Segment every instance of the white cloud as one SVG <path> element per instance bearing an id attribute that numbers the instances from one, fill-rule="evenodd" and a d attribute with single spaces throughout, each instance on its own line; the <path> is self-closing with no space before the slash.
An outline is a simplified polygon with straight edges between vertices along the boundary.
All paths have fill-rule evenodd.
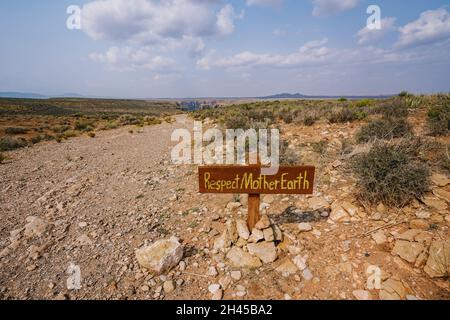
<path id="1" fill-rule="evenodd" d="M 283 0 L 247 0 L 246 2 L 247 6 L 278 6 L 282 4 Z"/>
<path id="2" fill-rule="evenodd" d="M 358 64 L 370 64 L 394 62 L 404 62 L 416 60 L 420 58 L 415 54 L 386 50 L 370 46 L 348 49 L 337 49 L 326 46 L 328 39 L 323 39 L 306 43 L 295 52 L 284 54 L 278 54 L 256 53 L 248 51 L 241 52 L 228 57 L 221 57 L 216 55 L 216 52 L 212 51 L 197 61 L 197 67 L 201 69 L 208 70 L 212 68 L 222 68 L 228 70 L 235 70 L 257 68 L 293 69 L 298 68 L 324 66 L 352 66 Z"/>
<path id="3" fill-rule="evenodd" d="M 405 47 L 414 46 L 438 42 L 450 38 L 450 13 L 445 9 L 438 9 L 436 10 L 431 10 L 423 12 L 418 19 L 400 28 L 400 36 L 398 42 L 396 43 L 396 47 Z"/>
<path id="4" fill-rule="evenodd" d="M 381 20 L 381 29 L 369 29 L 367 26 L 360 30 L 357 35 L 359 38 L 358 42 L 360 45 L 364 45 L 375 42 L 380 40 L 388 33 L 397 29 L 395 25 L 396 18 L 392 17 L 388 17 Z"/>
<path id="5" fill-rule="evenodd" d="M 233 33 L 235 29 L 234 22 L 235 19 L 242 19 L 244 16 L 244 11 L 239 15 L 236 14 L 232 5 L 228 4 L 226 6 L 221 9 L 217 16 L 217 26 L 218 32 L 222 35 L 229 35 Z"/>
<path id="6" fill-rule="evenodd" d="M 135 50 L 135 49 L 128 47 L 118 48 L 120 47 L 112 47 L 105 53 L 91 53 L 90 58 L 94 60 L 108 65 L 111 69 L 116 70 L 125 71 L 139 69 L 143 68 L 155 72 L 177 72 L 177 65 L 175 60 L 157 55 L 155 55 L 152 51 L 144 49 Z"/>
<path id="7" fill-rule="evenodd" d="M 345 11 L 352 9 L 358 5 L 359 0 L 313 0 L 314 7 L 313 12 L 313 16 L 328 16 L 336 14 L 340 12 Z"/>
<path id="8" fill-rule="evenodd" d="M 94 0 L 83 6 L 82 11 L 83 30 L 87 35 L 96 40 L 107 40 L 112 41 L 116 44 L 105 53 L 101 54 L 96 53 L 90 56 L 95 60 L 105 62 L 115 69 L 121 69 L 128 67 L 132 69 L 140 67 L 151 69 L 159 66 L 162 61 L 168 62 L 167 59 L 160 60 L 167 52 L 179 50 L 187 53 L 194 58 L 202 54 L 206 46 L 205 38 L 221 37 L 231 35 L 235 30 L 234 20 L 243 18 L 244 12 L 236 14 L 232 5 L 228 4 L 224 6 L 222 0 Z M 136 57 L 144 56 L 137 62 Z"/>

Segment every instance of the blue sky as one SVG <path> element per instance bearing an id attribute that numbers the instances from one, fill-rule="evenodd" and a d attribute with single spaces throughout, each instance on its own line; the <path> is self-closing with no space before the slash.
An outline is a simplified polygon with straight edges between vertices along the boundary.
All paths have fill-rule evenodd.
<path id="1" fill-rule="evenodd" d="M 93 0 L 89 1 L 65 0 L 1 0 L 0 5 L 0 91 L 20 91 L 47 94 L 78 93 L 83 95 L 134 98 L 222 96 L 256 96 L 284 92 L 297 92 L 308 94 L 356 95 L 397 93 L 402 90 L 421 93 L 450 91 L 450 3 L 439 0 L 370 0 Z M 65 26 L 69 16 L 65 11 L 71 4 L 81 7 L 81 30 L 70 30 Z M 366 26 L 369 15 L 366 11 L 369 5 L 377 5 L 381 10 L 381 30 L 369 30 Z"/>

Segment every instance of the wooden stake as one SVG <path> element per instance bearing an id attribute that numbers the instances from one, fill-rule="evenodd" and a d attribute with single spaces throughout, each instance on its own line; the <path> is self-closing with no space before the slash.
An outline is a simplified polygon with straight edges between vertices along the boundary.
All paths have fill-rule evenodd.
<path id="1" fill-rule="evenodd" d="M 260 195 L 258 194 L 249 194 L 248 197 L 248 218 L 247 222 L 250 232 L 252 231 L 256 224 L 260 219 Z"/>

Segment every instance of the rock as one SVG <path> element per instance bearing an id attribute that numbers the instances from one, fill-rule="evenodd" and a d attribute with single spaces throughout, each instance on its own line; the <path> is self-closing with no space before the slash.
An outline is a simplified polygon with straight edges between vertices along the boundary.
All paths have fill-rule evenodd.
<path id="1" fill-rule="evenodd" d="M 143 248 L 136 250 L 136 257 L 139 264 L 143 267 L 157 274 L 161 274 L 173 268 L 178 265 L 183 257 L 183 246 L 179 242 L 177 238 L 173 237 L 168 239 L 159 240 L 152 244 Z"/>
<path id="2" fill-rule="evenodd" d="M 262 264 L 259 258 L 252 255 L 244 251 L 240 248 L 236 247 L 232 247 L 228 252 L 226 256 L 226 257 L 231 263 L 234 267 L 239 268 L 257 268 L 262 266 Z"/>
<path id="3" fill-rule="evenodd" d="M 226 249 L 230 247 L 232 243 L 230 238 L 229 237 L 228 232 L 226 229 L 220 236 L 215 239 L 214 243 L 213 248 L 217 250 L 222 250 Z"/>
<path id="4" fill-rule="evenodd" d="M 31 216 L 26 218 L 27 223 L 28 222 L 25 226 L 24 234 L 25 236 L 30 238 L 34 236 L 35 236 L 39 237 L 45 233 L 48 227 L 48 223 L 44 220 L 40 218 L 33 216 Z"/>
<path id="5" fill-rule="evenodd" d="M 288 258 L 285 258 L 281 264 L 276 268 L 276 271 L 280 273 L 283 277 L 288 277 L 296 273 L 298 270 L 297 266 Z"/>
<path id="6" fill-rule="evenodd" d="M 372 238 L 375 242 L 377 245 L 381 245 L 387 242 L 387 238 L 384 232 L 380 230 L 375 233 L 372 234 Z"/>
<path id="7" fill-rule="evenodd" d="M 435 197 L 429 196 L 425 196 L 423 200 L 423 201 L 427 206 L 435 209 L 440 211 L 442 210 L 446 210 L 447 208 L 447 204 L 443 201 Z"/>
<path id="8" fill-rule="evenodd" d="M 302 271 L 306 269 L 307 267 L 306 263 L 306 259 L 300 256 L 296 256 L 293 260 L 294 263 L 300 271 Z"/>
<path id="9" fill-rule="evenodd" d="M 217 269 L 213 266 L 212 266 L 210 267 L 209 268 L 207 274 L 209 276 L 215 277 L 219 274 L 218 273 Z"/>
<path id="10" fill-rule="evenodd" d="M 365 290 L 354 290 L 352 293 L 355 298 L 360 301 L 367 301 L 372 300 L 372 298 L 370 292 Z"/>
<path id="11" fill-rule="evenodd" d="M 263 215 L 261 219 L 256 223 L 255 228 L 255 229 L 262 230 L 266 229 L 270 227 L 271 223 L 267 215 Z"/>
<path id="12" fill-rule="evenodd" d="M 265 263 L 270 263 L 274 262 L 277 258 L 277 253 L 275 245 L 273 242 L 263 242 L 259 243 L 251 243 L 247 245 L 248 250 L 250 254 L 255 255 L 259 258 Z"/>
<path id="13" fill-rule="evenodd" d="M 424 270 L 430 277 L 434 278 L 448 276 L 450 273 L 450 243 L 447 241 L 434 241 L 431 245 L 429 251 L 429 256 L 426 264 Z"/>
<path id="14" fill-rule="evenodd" d="M 443 189 L 434 189 L 433 192 L 434 195 L 448 202 L 450 202 L 450 192 L 446 191 Z"/>
<path id="15" fill-rule="evenodd" d="M 213 294 L 212 295 L 211 300 L 216 301 L 222 300 L 223 296 L 223 291 L 224 290 L 220 289 L 218 290 Z"/>
<path id="16" fill-rule="evenodd" d="M 212 284 L 208 287 L 208 291 L 212 294 L 212 300 L 221 300 L 223 296 L 223 291 L 220 284 Z"/>
<path id="17" fill-rule="evenodd" d="M 281 241 L 279 242 L 283 241 L 283 235 L 282 231 L 277 225 L 273 225 L 274 236 L 274 240 L 277 241 Z"/>
<path id="18" fill-rule="evenodd" d="M 247 242 L 254 243 L 258 242 L 264 239 L 264 235 L 263 231 L 257 229 L 253 229 L 250 237 Z"/>
<path id="19" fill-rule="evenodd" d="M 413 219 L 415 220 L 411 220 L 409 225 L 412 229 L 429 230 L 430 228 L 430 224 L 427 222 L 421 219 Z"/>
<path id="20" fill-rule="evenodd" d="M 382 283 L 381 288 L 381 292 L 380 290 L 379 296 L 381 300 L 400 300 L 405 299 L 407 294 L 406 290 L 401 281 L 396 279 L 390 278 Z"/>
<path id="21" fill-rule="evenodd" d="M 239 237 L 236 226 L 236 221 L 233 219 L 231 219 L 227 221 L 226 225 L 226 229 L 228 233 L 228 236 L 232 243 L 235 243 L 238 239 Z"/>
<path id="22" fill-rule="evenodd" d="M 89 246 L 93 244 L 92 240 L 90 239 L 88 235 L 84 234 L 81 234 L 76 240 L 76 245 L 79 246 Z"/>
<path id="23" fill-rule="evenodd" d="M 179 267 L 180 271 L 185 271 L 186 269 L 186 263 L 184 261 L 180 261 L 179 263 Z"/>
<path id="24" fill-rule="evenodd" d="M 348 214 L 344 208 L 338 203 L 333 203 L 332 208 L 330 215 L 330 219 L 335 222 L 347 221 L 349 218 Z"/>
<path id="25" fill-rule="evenodd" d="M 248 240 L 250 236 L 250 232 L 247 225 L 246 221 L 240 219 L 236 221 L 236 226 L 239 237 L 245 240 Z"/>
<path id="26" fill-rule="evenodd" d="M 174 291 L 175 289 L 175 285 L 174 281 L 170 280 L 171 281 L 165 281 L 163 284 L 163 288 L 165 293 L 170 293 Z"/>
<path id="27" fill-rule="evenodd" d="M 300 232 L 307 232 L 312 230 L 313 229 L 310 223 L 307 223 L 303 222 L 298 224 L 298 228 Z"/>
<path id="28" fill-rule="evenodd" d="M 270 227 L 266 229 L 263 232 L 265 241 L 270 242 L 275 240 L 274 232 L 272 228 Z"/>
<path id="29" fill-rule="evenodd" d="M 230 284 L 231 284 L 232 280 L 230 276 L 224 276 L 219 279 L 219 284 L 222 286 L 223 290 L 226 290 Z"/>
<path id="30" fill-rule="evenodd" d="M 341 207 L 351 216 L 353 217 L 357 216 L 358 212 L 358 208 L 351 203 L 347 201 L 345 201 L 341 203 Z"/>
<path id="31" fill-rule="evenodd" d="M 416 229 L 410 229 L 403 233 L 396 236 L 396 239 L 400 240 L 413 241 L 414 241 L 416 236 L 422 232 L 422 230 Z"/>
<path id="32" fill-rule="evenodd" d="M 421 210 L 423 211 L 419 211 L 415 213 L 416 217 L 420 219 L 429 219 L 431 217 L 431 213 Z"/>
<path id="33" fill-rule="evenodd" d="M 411 263 L 415 262 L 420 253 L 422 253 L 425 249 L 424 245 L 420 244 L 421 243 L 407 241 L 403 240 L 397 240 L 395 244 L 393 251 L 392 249 L 392 254 L 400 256 L 403 259 Z"/>
<path id="34" fill-rule="evenodd" d="M 236 241 L 235 245 L 241 248 L 243 248 L 247 243 L 247 241 L 242 238 L 239 238 L 237 242 Z"/>
<path id="35" fill-rule="evenodd" d="M 450 184 L 450 179 L 449 179 L 444 175 L 435 173 L 435 174 L 432 175 L 431 180 L 433 183 L 434 184 L 439 187 L 444 187 Z"/>
<path id="36" fill-rule="evenodd" d="M 322 209 L 328 209 L 330 205 L 329 204 L 323 197 L 313 197 L 308 199 L 308 208 L 314 211 Z"/>
<path id="37" fill-rule="evenodd" d="M 232 271 L 230 274 L 232 279 L 236 281 L 239 281 L 241 279 L 242 275 L 243 274 L 239 271 Z"/>
<path id="38" fill-rule="evenodd" d="M 311 271 L 307 268 L 302 271 L 302 275 L 305 281 L 311 281 L 313 279 L 313 275 Z"/>
<path id="39" fill-rule="evenodd" d="M 275 200 L 273 195 L 265 195 L 263 198 L 263 202 L 269 204 L 269 205 L 273 203 L 274 201 Z"/>
<path id="40" fill-rule="evenodd" d="M 239 208 L 243 205 L 239 202 L 231 202 L 227 204 L 226 208 L 230 210 L 234 210 Z"/>

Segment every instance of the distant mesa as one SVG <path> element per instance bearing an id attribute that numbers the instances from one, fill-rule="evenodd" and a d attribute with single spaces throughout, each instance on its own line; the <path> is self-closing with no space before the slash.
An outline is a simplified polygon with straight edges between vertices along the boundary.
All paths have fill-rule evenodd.
<path id="1" fill-rule="evenodd" d="M 44 95 L 39 94 L 22 92 L 0 92 L 0 98 L 12 98 L 31 99 L 46 99 L 49 97 Z"/>

